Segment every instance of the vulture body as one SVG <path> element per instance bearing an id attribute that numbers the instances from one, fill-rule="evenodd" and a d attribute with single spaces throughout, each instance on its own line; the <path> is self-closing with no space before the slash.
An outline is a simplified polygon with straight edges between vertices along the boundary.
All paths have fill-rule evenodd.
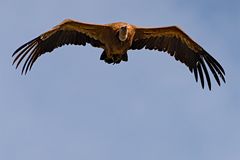
<path id="1" fill-rule="evenodd" d="M 190 71 L 194 73 L 196 81 L 198 81 L 198 77 L 200 77 L 202 88 L 204 88 L 204 74 L 209 88 L 211 91 L 211 83 L 210 78 L 206 64 L 212 73 L 219 86 L 220 86 L 220 81 L 219 76 L 225 82 L 224 74 L 225 76 L 224 68 L 208 53 L 199 45 L 195 42 L 185 33 L 182 30 L 175 26 L 155 28 L 141 28 L 127 23 L 121 22 L 102 25 L 84 23 L 69 19 L 67 19 L 58 25 L 18 48 L 13 54 L 14 59 L 12 64 L 16 64 L 16 68 L 18 68 L 21 62 L 25 59 L 22 68 L 22 73 L 27 73 L 32 67 L 38 57 L 47 52 L 51 52 L 56 48 L 66 45 L 72 44 L 73 45 L 83 45 L 90 44 L 94 47 L 98 47 L 103 49 L 100 59 L 109 64 L 117 64 L 123 61 L 128 61 L 127 50 L 136 50 L 143 49 L 156 50 L 166 52 L 186 65 Z"/>

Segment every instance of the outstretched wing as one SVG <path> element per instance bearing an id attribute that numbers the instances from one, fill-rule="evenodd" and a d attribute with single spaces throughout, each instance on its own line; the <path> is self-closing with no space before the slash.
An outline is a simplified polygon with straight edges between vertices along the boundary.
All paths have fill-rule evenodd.
<path id="1" fill-rule="evenodd" d="M 201 81 L 202 88 L 204 88 L 204 73 L 210 90 L 211 90 L 211 83 L 208 71 L 205 62 L 206 62 L 209 68 L 213 74 L 219 86 L 220 85 L 219 75 L 225 83 L 225 74 L 224 70 L 220 64 L 208 53 L 200 46 L 195 42 L 186 34 L 182 30 L 175 26 L 170 27 L 156 28 L 136 28 L 135 35 L 132 44 L 131 49 L 135 50 L 136 49 L 141 49 L 143 48 L 153 50 L 163 51 L 168 53 L 172 56 L 174 56 L 176 60 L 180 60 L 183 63 L 188 66 L 190 71 L 194 73 L 196 81 L 198 81 L 198 74 Z"/>
<path id="2" fill-rule="evenodd" d="M 50 52 L 54 50 L 54 49 L 62 46 L 71 44 L 76 45 L 84 45 L 85 47 L 86 43 L 90 43 L 93 47 L 103 47 L 104 45 L 103 35 L 109 28 L 108 26 L 83 23 L 68 19 L 66 20 L 65 20 L 61 23 L 50 30 L 42 34 L 36 38 L 28 42 L 20 47 L 14 52 L 12 56 L 16 58 L 13 60 L 13 64 L 17 63 L 16 64 L 16 68 L 18 68 L 21 62 L 25 59 L 25 61 L 22 68 L 22 74 L 24 73 L 26 74 L 32 67 L 34 63 L 37 59 L 38 57 L 47 52 Z"/>

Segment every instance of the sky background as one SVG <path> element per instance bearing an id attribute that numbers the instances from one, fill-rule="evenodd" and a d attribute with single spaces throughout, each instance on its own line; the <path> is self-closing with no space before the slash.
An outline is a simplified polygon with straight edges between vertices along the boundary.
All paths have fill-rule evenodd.
<path id="1" fill-rule="evenodd" d="M 117 1 L 109 0 L 90 0 L 84 1 L 78 0 L 35 0 L 7 0 L 1 2 L 0 9 L 1 24 L 0 37 L 1 46 L 0 53 L 0 160 L 73 160 L 77 159 L 88 160 L 227 160 L 240 160 L 240 86 L 239 62 L 240 12 L 240 2 L 236 0 L 203 0 L 199 1 L 161 0 L 134 1 L 126 0 Z M 70 46 L 57 49 L 51 54 L 46 54 L 40 57 L 29 74 L 21 77 L 20 70 L 15 70 L 12 64 L 12 54 L 19 46 L 51 28 L 66 18 L 70 18 L 86 22 L 105 24 L 119 21 L 123 21 L 140 26 L 151 27 L 175 25 L 179 26 L 221 63 L 225 70 L 227 83 L 219 87 L 212 77 L 212 91 L 201 89 L 200 83 L 196 83 L 194 77 L 185 66 L 168 55 L 160 52 L 144 50 L 138 51 L 129 51 L 129 62 L 118 65 L 109 65 L 99 60 L 102 50 L 88 46 Z"/>

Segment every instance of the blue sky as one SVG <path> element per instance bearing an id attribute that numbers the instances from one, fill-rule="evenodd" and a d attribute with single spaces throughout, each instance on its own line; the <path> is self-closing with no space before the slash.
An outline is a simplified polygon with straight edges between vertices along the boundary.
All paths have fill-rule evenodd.
<path id="1" fill-rule="evenodd" d="M 100 1 L 94 0 L 83 1 L 71 0 L 46 0 L 36 1 L 28 0 L 16 1 L 8 0 L 1 3 L 0 9 L 1 21 L 0 39 L 1 43 L 0 66 L 0 159 L 5 160 L 63 160 L 67 159 L 102 160 L 147 160 L 157 160 L 161 159 L 170 160 L 184 160 L 188 159 L 201 160 L 240 160 L 240 113 L 239 62 L 240 12 L 240 3 L 236 0 L 225 1 L 213 0 L 192 1 L 166 0 L 130 1 L 126 0 L 116 1 L 104 0 Z M 86 22 L 105 24 L 118 21 L 124 21 L 140 26 L 150 27 L 176 25 L 180 27 L 220 62 L 226 71 L 226 83 L 219 88 L 213 79 L 212 91 L 202 90 L 200 84 L 195 82 L 194 77 L 185 66 L 165 53 L 144 50 L 138 51 L 129 51 L 129 62 L 118 65 L 108 65 L 99 60 L 102 50 L 90 47 L 73 46 L 63 47 L 56 50 L 51 54 L 46 54 L 39 58 L 32 70 L 27 76 L 21 76 L 20 71 L 11 66 L 12 60 L 11 55 L 17 47 L 30 40 L 59 23 L 66 18 L 71 18 Z"/>

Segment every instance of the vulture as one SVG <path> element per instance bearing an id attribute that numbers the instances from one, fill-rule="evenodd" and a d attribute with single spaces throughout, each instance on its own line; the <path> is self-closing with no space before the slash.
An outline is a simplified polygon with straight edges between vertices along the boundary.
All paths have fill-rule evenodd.
<path id="1" fill-rule="evenodd" d="M 220 78 L 225 83 L 225 71 L 218 61 L 214 58 L 198 44 L 179 28 L 175 26 L 152 28 L 137 27 L 137 26 L 122 22 L 113 23 L 104 25 L 84 23 L 70 19 L 66 19 L 61 23 L 32 40 L 19 47 L 12 55 L 14 58 L 13 63 L 17 69 L 23 60 L 24 60 L 22 67 L 22 74 L 25 74 L 30 71 L 33 65 L 38 58 L 45 53 L 51 52 L 56 48 L 66 45 L 81 45 L 85 46 L 87 44 L 103 49 L 100 59 L 109 64 L 118 64 L 122 61 L 128 61 L 128 57 L 127 50 L 136 50 L 145 49 L 161 51 L 169 54 L 174 57 L 178 62 L 178 60 L 186 65 L 194 75 L 197 83 L 200 78 L 202 88 L 204 88 L 204 83 L 206 79 L 209 90 L 211 90 L 211 82 L 208 70 L 212 72 L 213 76 L 220 87 Z"/>

